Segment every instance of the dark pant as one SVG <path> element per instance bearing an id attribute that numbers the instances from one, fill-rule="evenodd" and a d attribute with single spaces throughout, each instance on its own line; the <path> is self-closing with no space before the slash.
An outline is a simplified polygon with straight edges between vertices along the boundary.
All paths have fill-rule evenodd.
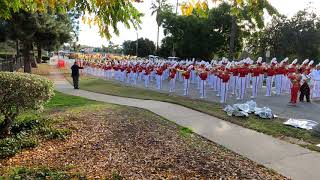
<path id="1" fill-rule="evenodd" d="M 79 82 L 79 76 L 72 76 L 73 80 L 74 89 L 79 89 L 79 84 L 78 86 Z"/>
<path id="2" fill-rule="evenodd" d="M 307 102 L 310 102 L 310 89 L 307 83 L 305 83 L 301 86 L 300 91 L 300 98 L 299 96 L 300 101 L 304 101 L 304 97 L 306 97 Z"/>

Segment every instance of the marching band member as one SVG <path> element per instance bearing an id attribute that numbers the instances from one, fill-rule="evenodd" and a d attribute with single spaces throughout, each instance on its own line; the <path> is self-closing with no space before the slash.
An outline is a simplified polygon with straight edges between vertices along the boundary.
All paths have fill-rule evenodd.
<path id="1" fill-rule="evenodd" d="M 257 65 L 254 65 L 251 70 L 252 84 L 252 94 L 251 98 L 256 98 L 257 96 L 259 86 L 260 78 L 261 71 L 263 71 L 261 67 Z"/>
<path id="2" fill-rule="evenodd" d="M 276 95 L 280 95 L 283 91 L 284 83 L 285 85 L 284 80 L 284 76 L 286 73 L 286 71 L 284 61 L 281 61 L 279 65 L 276 68 L 275 82 L 276 86 Z"/>
<path id="3" fill-rule="evenodd" d="M 191 75 L 192 69 L 194 69 L 193 65 L 192 65 L 190 66 L 189 66 L 187 70 L 183 71 L 182 74 L 184 78 L 184 96 L 187 96 L 189 93 L 190 80 L 189 80 Z"/>
<path id="4" fill-rule="evenodd" d="M 310 75 L 311 76 L 312 84 L 312 99 L 316 99 L 320 98 L 320 63 L 315 67 L 317 68 L 313 70 Z"/>
<path id="5" fill-rule="evenodd" d="M 231 64 L 231 66 L 230 70 L 232 74 L 231 76 L 229 85 L 231 92 L 232 95 L 236 95 L 236 97 L 238 96 L 238 92 L 237 88 L 239 72 L 238 71 L 238 67 L 236 66 L 234 60 Z"/>
<path id="6" fill-rule="evenodd" d="M 257 61 L 257 66 L 261 68 L 261 70 L 259 76 L 259 83 L 258 88 L 262 88 L 263 87 L 264 77 L 265 74 L 263 68 L 264 70 L 262 60 L 263 60 L 262 57 L 259 57 Z"/>
<path id="7" fill-rule="evenodd" d="M 145 87 L 148 88 L 149 86 L 150 80 L 151 68 L 150 68 L 147 66 L 144 72 L 144 77 Z"/>
<path id="8" fill-rule="evenodd" d="M 244 99 L 244 96 L 246 92 L 246 86 L 247 74 L 249 74 L 249 70 L 243 61 L 241 65 L 238 69 L 239 75 L 239 79 L 238 83 L 239 81 L 238 87 L 239 85 L 239 91 L 237 99 L 242 99 L 240 100 Z"/>
<path id="9" fill-rule="evenodd" d="M 266 84 L 266 96 L 271 96 L 272 92 L 272 89 L 274 77 L 276 73 L 276 69 L 275 71 L 276 65 L 276 61 L 274 58 L 271 62 L 271 65 L 265 69 L 267 77 Z"/>
<path id="10" fill-rule="evenodd" d="M 225 103 L 228 95 L 228 83 L 230 79 L 230 77 L 229 73 L 227 69 L 223 70 L 225 71 L 220 71 L 220 74 L 219 72 L 218 76 L 221 80 L 220 91 L 220 103 Z M 230 65 L 227 65 L 228 68 L 230 68 Z"/>
<path id="11" fill-rule="evenodd" d="M 199 73 L 198 71 L 200 82 L 200 98 L 205 98 L 206 94 L 205 89 L 206 82 L 208 75 L 207 71 L 204 69 L 200 69 Z"/>
<path id="12" fill-rule="evenodd" d="M 300 87 L 301 76 L 298 70 L 296 72 L 291 74 L 288 76 L 292 83 L 291 92 L 291 99 L 290 101 L 291 105 L 296 105 L 298 96 L 298 94 Z"/>
<path id="13" fill-rule="evenodd" d="M 169 92 L 174 92 L 175 88 L 176 75 L 177 71 L 176 68 L 177 64 L 174 64 L 169 70 L 170 75 L 169 76 Z"/>
<path id="14" fill-rule="evenodd" d="M 310 89 L 309 84 L 310 80 L 310 76 L 309 76 L 307 71 L 306 71 L 302 73 L 301 78 L 300 97 L 299 95 L 299 99 L 301 103 L 302 102 L 304 101 L 304 97 L 306 97 L 306 101 L 309 102 L 310 102 Z"/>
<path id="15" fill-rule="evenodd" d="M 156 70 L 156 77 L 157 89 L 160 90 L 162 89 L 162 80 L 163 70 L 161 66 L 159 66 Z"/>

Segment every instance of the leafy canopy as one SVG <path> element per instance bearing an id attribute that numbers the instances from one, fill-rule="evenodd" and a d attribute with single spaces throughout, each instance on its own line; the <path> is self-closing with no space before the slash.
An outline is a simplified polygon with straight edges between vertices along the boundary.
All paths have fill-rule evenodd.
<path id="1" fill-rule="evenodd" d="M 131 25 L 136 29 L 141 21 L 140 20 L 141 14 L 133 5 L 134 2 L 141 2 L 141 0 L 76 0 L 36 0 L 32 1 L 28 0 L 0 0 L 0 19 L 11 19 L 13 14 L 18 12 L 23 11 L 31 13 L 50 13 L 54 12 L 65 13 L 71 9 L 75 9 L 83 15 L 83 20 L 90 25 L 95 23 L 99 27 L 101 36 L 109 38 L 111 37 L 111 30 L 113 30 L 115 34 L 119 34 L 119 31 L 116 25 L 120 22 L 124 24 L 128 29 Z"/>
<path id="2" fill-rule="evenodd" d="M 224 2 L 230 4 L 232 6 L 231 11 L 231 15 L 238 17 L 238 19 L 244 19 L 255 25 L 259 28 L 263 28 L 264 26 L 264 17 L 263 19 L 264 10 L 271 15 L 276 14 L 278 14 L 277 10 L 270 4 L 268 0 L 212 0 L 212 2 L 217 3 L 219 3 Z M 183 15 L 188 16 L 193 15 L 197 15 L 201 17 L 205 17 L 207 16 L 208 8 L 208 0 L 199 0 L 196 2 L 192 0 L 188 2 L 183 4 L 181 8 L 182 12 Z"/>

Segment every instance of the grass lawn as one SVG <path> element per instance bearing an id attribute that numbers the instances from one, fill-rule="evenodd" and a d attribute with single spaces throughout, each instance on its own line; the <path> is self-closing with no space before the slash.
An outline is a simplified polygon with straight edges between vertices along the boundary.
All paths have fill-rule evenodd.
<path id="1" fill-rule="evenodd" d="M 141 109 L 130 107 L 107 104 L 67 95 L 61 93 L 57 93 L 46 107 L 45 112 L 28 119 L 24 117 L 33 116 L 30 112 L 22 115 L 18 124 L 23 124 L 19 132 L 30 135 L 37 143 L 28 147 L 19 147 L 16 152 L 0 158 L 0 178 L 15 179 L 100 179 L 106 178 L 111 179 L 188 179 L 192 178 L 207 179 L 286 179 L 275 172 L 224 148 L 193 133 L 190 129 L 179 126 L 151 112 Z M 5 146 L 0 143 L 0 154 L 6 149 L 10 150 L 11 146 Z M 43 121 L 49 121 L 46 127 L 47 131 L 41 131 Z M 24 136 L 18 138 L 10 138 L 25 141 L 31 139 Z M 67 134 L 53 133 L 58 130 Z M 13 142 L 14 147 L 18 146 L 18 142 Z"/>
<path id="2" fill-rule="evenodd" d="M 256 116 L 252 115 L 248 118 L 234 117 L 230 117 L 222 110 L 223 108 L 220 104 L 201 100 L 196 100 L 188 98 L 182 96 L 178 96 L 146 89 L 128 86 L 122 84 L 114 81 L 109 81 L 89 76 L 85 76 L 80 78 L 80 85 L 81 89 L 94 92 L 105 94 L 118 96 L 135 98 L 149 100 L 155 100 L 167 102 L 176 104 L 180 105 L 205 113 L 241 126 L 261 132 L 279 138 L 283 139 L 290 142 L 295 143 L 308 148 L 316 151 L 320 151 L 320 148 L 314 145 L 320 144 L 320 136 L 315 133 L 305 130 L 283 125 L 284 120 L 278 118 L 271 120 L 264 120 Z M 67 72 L 69 71 L 65 71 L 65 76 L 70 82 L 72 81 L 69 74 Z"/>

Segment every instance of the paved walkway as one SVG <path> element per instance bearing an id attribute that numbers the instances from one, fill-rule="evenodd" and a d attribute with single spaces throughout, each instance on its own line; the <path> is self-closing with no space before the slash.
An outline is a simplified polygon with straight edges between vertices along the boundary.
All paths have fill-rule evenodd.
<path id="1" fill-rule="evenodd" d="M 74 90 L 72 86 L 65 80 L 61 73 L 57 72 L 52 72 L 50 78 L 55 81 L 56 90 L 71 95 L 79 96 L 98 101 L 141 108 L 149 110 L 182 126 L 188 127 L 198 134 L 227 148 L 256 162 L 272 169 L 286 176 L 294 179 L 309 180 L 316 180 L 320 179 L 320 173 L 319 169 L 320 165 L 320 154 L 301 147 L 297 145 L 291 144 L 249 129 L 244 128 L 239 126 L 219 119 L 197 111 L 186 108 L 182 106 L 168 103 L 150 100 L 142 100 L 106 95 L 80 90 Z"/>

